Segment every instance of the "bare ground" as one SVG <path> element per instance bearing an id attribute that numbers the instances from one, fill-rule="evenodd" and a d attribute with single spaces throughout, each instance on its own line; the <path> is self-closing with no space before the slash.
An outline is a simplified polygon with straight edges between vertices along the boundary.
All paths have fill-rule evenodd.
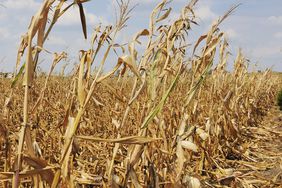
<path id="1" fill-rule="evenodd" d="M 242 187 L 282 187 L 282 111 L 279 110 L 278 107 L 272 107 L 267 114 L 261 124 L 257 127 L 251 127 L 247 128 L 246 142 L 247 148 L 244 154 L 244 158 L 240 160 L 236 161 L 228 161 L 237 167 L 235 167 L 230 175 L 225 177 L 221 179 L 221 185 L 225 185 L 229 187 Z"/>

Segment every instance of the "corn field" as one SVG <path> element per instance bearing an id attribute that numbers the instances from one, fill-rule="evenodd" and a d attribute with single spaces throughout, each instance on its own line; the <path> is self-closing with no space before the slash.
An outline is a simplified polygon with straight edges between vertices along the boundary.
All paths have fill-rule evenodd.
<path id="1" fill-rule="evenodd" d="M 89 37 L 83 7 L 88 0 L 77 0 L 65 6 L 66 0 L 44 0 L 39 10 L 32 18 L 27 32 L 21 38 L 16 65 L 16 72 L 12 79 L 0 78 L 0 142 L 1 146 L 0 159 L 0 186 L 7 187 L 187 187 L 195 188 L 202 187 L 260 187 L 266 185 L 270 187 L 278 187 L 279 183 L 265 179 L 260 180 L 250 172 L 257 164 L 261 164 L 259 155 L 252 149 L 255 138 L 252 137 L 259 128 L 265 116 L 273 104 L 281 83 L 281 76 L 273 73 L 270 69 L 260 73 L 249 73 L 249 62 L 239 49 L 231 71 L 226 69 L 230 54 L 226 37 L 220 26 L 233 13 L 237 6 L 233 7 L 211 25 L 210 30 L 199 37 L 194 44 L 190 45 L 190 30 L 197 24 L 194 10 L 197 0 L 193 0 L 183 8 L 179 17 L 172 22 L 167 22 L 172 10 L 168 0 L 163 0 L 151 11 L 149 26 L 134 35 L 126 46 L 116 43 L 118 34 L 123 31 L 133 9 L 130 2 L 122 0 L 118 1 L 118 12 L 116 22 L 112 25 L 98 25 Z M 91 38 L 88 50 L 81 50 L 75 67 L 70 75 L 62 75 L 57 76 L 53 74 L 56 65 L 68 57 L 66 52 L 53 53 L 53 61 L 48 73 L 40 75 L 36 69 L 41 52 L 46 51 L 44 44 L 58 21 L 73 6 L 79 9 L 83 36 Z M 118 52 L 119 58 L 108 61 L 108 56 L 111 51 Z M 112 70 L 104 73 L 104 67 L 111 62 L 116 62 Z M 272 137 L 281 138 L 281 132 L 275 132 Z M 97 56 L 103 57 L 99 62 Z"/>

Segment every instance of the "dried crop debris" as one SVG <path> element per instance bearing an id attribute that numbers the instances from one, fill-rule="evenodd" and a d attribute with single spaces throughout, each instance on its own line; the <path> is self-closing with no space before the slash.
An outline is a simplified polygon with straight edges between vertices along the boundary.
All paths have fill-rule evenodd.
<path id="1" fill-rule="evenodd" d="M 248 62 L 240 50 L 234 63 L 234 69 L 228 73 L 226 69 L 229 54 L 227 41 L 219 26 L 238 6 L 233 7 L 214 23 L 209 31 L 201 36 L 192 47 L 187 46 L 188 34 L 196 21 L 193 9 L 197 1 L 192 1 L 184 7 L 179 18 L 169 25 L 165 25 L 170 13 L 169 2 L 165 0 L 161 1 L 152 12 L 148 28 L 137 33 L 128 44 L 128 50 L 115 42 L 118 33 L 124 28 L 132 10 L 128 1 L 118 1 L 119 12 L 117 22 L 112 26 L 97 26 L 93 33 L 89 50 L 80 52 L 79 63 L 71 76 L 52 76 L 54 67 L 68 55 L 64 52 L 54 54 L 53 62 L 48 75 L 36 76 L 36 68 L 39 54 L 44 48 L 44 43 L 60 16 L 74 4 L 78 5 L 81 17 L 83 35 L 87 38 L 86 22 L 83 10 L 84 1 L 75 1 L 68 7 L 61 9 L 66 1 L 45 0 L 37 14 L 33 17 L 27 34 L 23 36 L 19 50 L 17 62 L 17 73 L 12 81 L 5 78 L 1 79 L 1 111 L 0 122 L 1 146 L 0 181 L 3 186 L 66 187 L 79 187 L 89 185 L 104 187 L 218 187 L 226 186 L 253 187 L 267 184 L 271 187 L 279 186 L 281 178 L 281 155 L 279 142 L 272 142 L 276 139 L 281 139 L 281 131 L 278 124 L 272 131 L 271 126 L 263 125 L 263 118 L 273 104 L 282 77 L 267 70 L 262 73 L 248 73 Z M 103 73 L 109 52 L 121 47 L 123 53 L 117 59 L 117 64 L 111 71 Z M 104 57 L 95 72 L 91 71 L 98 53 Z M 145 51 L 137 51 L 136 45 L 140 45 L 139 37 L 146 37 Z M 270 150 L 269 157 L 265 156 L 268 141 L 276 145 Z M 53 9 L 51 22 L 47 22 L 48 16 Z M 102 46 L 106 47 L 105 52 L 101 51 Z M 219 60 L 214 59 L 218 52 Z M 115 77 L 116 72 L 120 73 Z"/>

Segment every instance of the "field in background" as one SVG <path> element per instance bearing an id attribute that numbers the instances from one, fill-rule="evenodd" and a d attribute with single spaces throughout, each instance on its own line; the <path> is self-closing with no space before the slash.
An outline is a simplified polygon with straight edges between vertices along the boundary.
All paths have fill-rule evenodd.
<path id="1" fill-rule="evenodd" d="M 60 1 L 56 4 L 51 0 L 46 0 L 32 21 L 27 34 L 23 36 L 19 50 L 16 73 L 13 79 L 0 78 L 0 142 L 1 146 L 0 159 L 0 186 L 63 187 L 82 187 L 86 186 L 115 187 L 216 187 L 228 186 L 251 187 L 266 185 L 270 187 L 278 187 L 280 182 L 280 174 L 274 172 L 270 178 L 262 178 L 273 166 L 279 164 L 279 143 L 272 147 L 278 151 L 270 153 L 271 160 L 264 155 L 265 150 L 259 150 L 260 138 L 281 138 L 279 124 L 271 130 L 264 124 L 264 118 L 273 107 L 278 90 L 281 89 L 282 78 L 279 73 L 273 73 L 269 70 L 258 73 L 248 73 L 248 62 L 239 50 L 232 72 L 225 71 L 228 60 L 228 43 L 218 26 L 231 14 L 236 7 L 232 8 L 212 25 L 209 32 L 202 35 L 196 43 L 191 46 L 187 45 L 189 29 L 196 23 L 193 8 L 197 1 L 191 1 L 183 10 L 179 18 L 169 25 L 165 23 L 171 12 L 168 1 L 164 0 L 152 11 L 149 27 L 136 34 L 126 47 L 115 43 L 116 34 L 123 29 L 132 10 L 127 2 L 120 0 L 118 20 L 113 26 L 97 26 L 93 34 L 89 50 L 81 52 L 78 65 L 70 76 L 51 76 L 55 66 L 68 55 L 64 52 L 54 54 L 54 60 L 48 74 L 40 75 L 35 71 L 40 52 L 44 49 L 43 45 L 58 18 L 68 9 L 61 8 L 65 1 Z M 117 63 L 113 70 L 103 73 L 109 51 L 118 51 Z M 84 35 L 87 38 L 86 22 L 81 1 L 74 2 L 79 7 Z M 140 36 L 145 38 L 144 51 L 137 51 L 136 45 L 141 45 Z M 95 61 L 98 53 L 104 57 L 100 63 Z M 93 71 L 94 62 L 100 66 Z M 252 172 L 261 172 L 260 176 Z M 46 22 L 49 14 L 50 22 Z"/>

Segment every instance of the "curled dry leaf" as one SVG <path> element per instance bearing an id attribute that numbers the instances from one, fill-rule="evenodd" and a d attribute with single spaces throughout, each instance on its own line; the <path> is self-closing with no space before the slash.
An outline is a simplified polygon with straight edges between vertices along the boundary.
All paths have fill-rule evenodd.
<path id="1" fill-rule="evenodd" d="M 183 185 L 184 184 L 188 186 L 188 188 L 201 188 L 201 184 L 198 178 L 186 175 L 183 177 L 182 183 L 183 181 Z"/>
<path id="2" fill-rule="evenodd" d="M 124 144 L 144 144 L 148 143 L 162 140 L 162 138 L 153 138 L 137 136 L 132 136 L 126 137 L 115 139 L 106 139 L 88 136 L 76 136 L 77 139 L 88 140 L 88 141 L 99 142 L 119 143 Z"/>
<path id="3" fill-rule="evenodd" d="M 209 136 L 208 133 L 206 133 L 203 129 L 199 128 L 198 129 L 197 127 L 196 132 L 202 140 L 206 140 Z"/>
<path id="4" fill-rule="evenodd" d="M 136 65 L 133 61 L 133 60 L 132 56 L 126 55 L 123 56 L 118 59 L 118 64 L 123 64 L 128 67 L 129 67 L 132 72 L 137 76 L 140 77 L 140 75 Z"/>
<path id="5" fill-rule="evenodd" d="M 183 141 L 185 140 L 181 141 L 181 146 L 186 149 L 196 152 L 198 151 L 198 146 L 192 142 L 188 141 Z"/>
<path id="6" fill-rule="evenodd" d="M 112 118 L 112 122 L 114 126 L 118 129 L 119 129 L 120 125 L 120 124 L 116 119 Z"/>

